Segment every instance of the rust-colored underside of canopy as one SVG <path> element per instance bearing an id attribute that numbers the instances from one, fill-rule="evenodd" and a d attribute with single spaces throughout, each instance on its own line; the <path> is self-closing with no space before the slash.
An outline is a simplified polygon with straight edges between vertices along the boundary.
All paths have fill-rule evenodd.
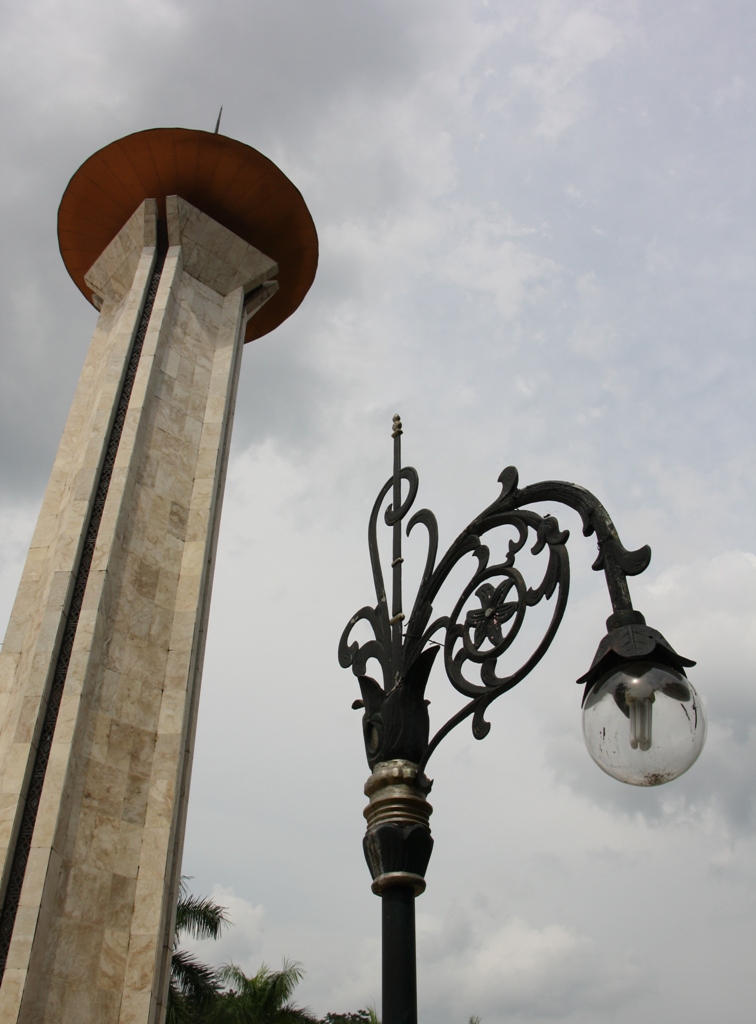
<path id="1" fill-rule="evenodd" d="M 61 254 L 72 279 L 90 302 L 91 294 L 84 282 L 84 275 L 137 208 L 147 198 L 157 199 L 159 216 L 165 219 L 165 197 L 177 194 L 277 262 L 279 290 L 250 320 L 245 340 L 250 341 L 269 333 L 297 309 L 313 282 L 318 262 L 318 239 L 312 219 L 298 188 L 266 157 L 250 147 L 228 137 L 191 129 L 163 128 L 139 132 L 116 141 L 92 155 L 73 176 L 61 200 L 58 217 L 58 232 Z"/>

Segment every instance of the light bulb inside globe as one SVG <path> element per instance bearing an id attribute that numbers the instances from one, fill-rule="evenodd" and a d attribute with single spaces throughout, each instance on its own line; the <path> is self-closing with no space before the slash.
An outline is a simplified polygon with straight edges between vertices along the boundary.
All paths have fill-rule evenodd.
<path id="1" fill-rule="evenodd" d="M 590 756 L 608 774 L 626 783 L 641 786 L 658 785 L 678 777 L 691 767 L 703 748 L 706 732 L 705 714 L 695 689 L 682 672 L 660 662 L 633 659 L 621 662 L 595 683 L 586 695 L 583 712 L 583 733 Z"/>
<path id="2" fill-rule="evenodd" d="M 639 748 L 644 751 L 650 749 L 652 734 L 652 704 L 655 698 L 652 693 L 649 697 L 643 697 L 628 701 L 630 729 L 630 746 L 634 749 Z"/>

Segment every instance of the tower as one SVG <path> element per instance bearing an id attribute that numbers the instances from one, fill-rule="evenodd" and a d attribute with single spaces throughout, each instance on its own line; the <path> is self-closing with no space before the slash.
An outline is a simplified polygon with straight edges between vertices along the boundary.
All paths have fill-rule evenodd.
<path id="1" fill-rule="evenodd" d="M 60 204 L 58 229 L 62 257 L 75 283 L 100 313 L 49 482 L 0 655 L 0 972 L 0 1019 L 6 1024 L 160 1024 L 164 1016 L 203 656 L 224 482 L 243 345 L 271 331 L 297 308 L 314 279 L 318 251 L 315 227 L 299 191 L 271 162 L 250 147 L 216 134 L 180 129 L 158 129 L 127 136 L 91 156 L 73 176 Z"/>

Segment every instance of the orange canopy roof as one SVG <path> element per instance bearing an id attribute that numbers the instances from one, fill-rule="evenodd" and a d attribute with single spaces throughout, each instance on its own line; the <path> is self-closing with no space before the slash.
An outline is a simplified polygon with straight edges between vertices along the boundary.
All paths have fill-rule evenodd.
<path id="1" fill-rule="evenodd" d="M 249 342 L 272 331 L 297 309 L 312 284 L 318 263 L 318 241 L 314 223 L 299 190 L 270 160 L 251 147 L 225 136 L 177 127 L 141 131 L 114 142 L 92 155 L 76 172 L 66 188 L 58 211 L 58 234 L 61 253 L 68 272 L 89 302 L 92 298 L 83 276 L 145 198 L 157 199 L 159 216 L 165 219 L 165 197 L 177 194 L 279 263 L 279 291 L 250 319 L 245 340 Z"/>

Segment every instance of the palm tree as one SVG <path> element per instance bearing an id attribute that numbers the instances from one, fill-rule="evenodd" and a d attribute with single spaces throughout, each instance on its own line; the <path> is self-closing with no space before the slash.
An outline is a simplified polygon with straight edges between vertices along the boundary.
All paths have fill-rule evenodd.
<path id="1" fill-rule="evenodd" d="M 316 1019 L 306 1010 L 298 1007 L 289 1001 L 294 989 L 304 973 L 299 963 L 284 960 L 282 971 L 271 971 L 264 963 L 254 976 L 248 977 L 233 963 L 218 969 L 218 979 L 227 988 L 206 1016 L 207 1024 L 317 1024 Z"/>
<path id="2" fill-rule="evenodd" d="M 180 886 L 168 998 L 167 1024 L 202 1024 L 206 1013 L 218 999 L 221 985 L 217 970 L 202 963 L 194 956 L 178 946 L 181 936 L 217 939 L 228 920 L 225 909 L 208 898 L 199 898 L 191 895 L 186 885 L 186 879 L 182 877 Z"/>

